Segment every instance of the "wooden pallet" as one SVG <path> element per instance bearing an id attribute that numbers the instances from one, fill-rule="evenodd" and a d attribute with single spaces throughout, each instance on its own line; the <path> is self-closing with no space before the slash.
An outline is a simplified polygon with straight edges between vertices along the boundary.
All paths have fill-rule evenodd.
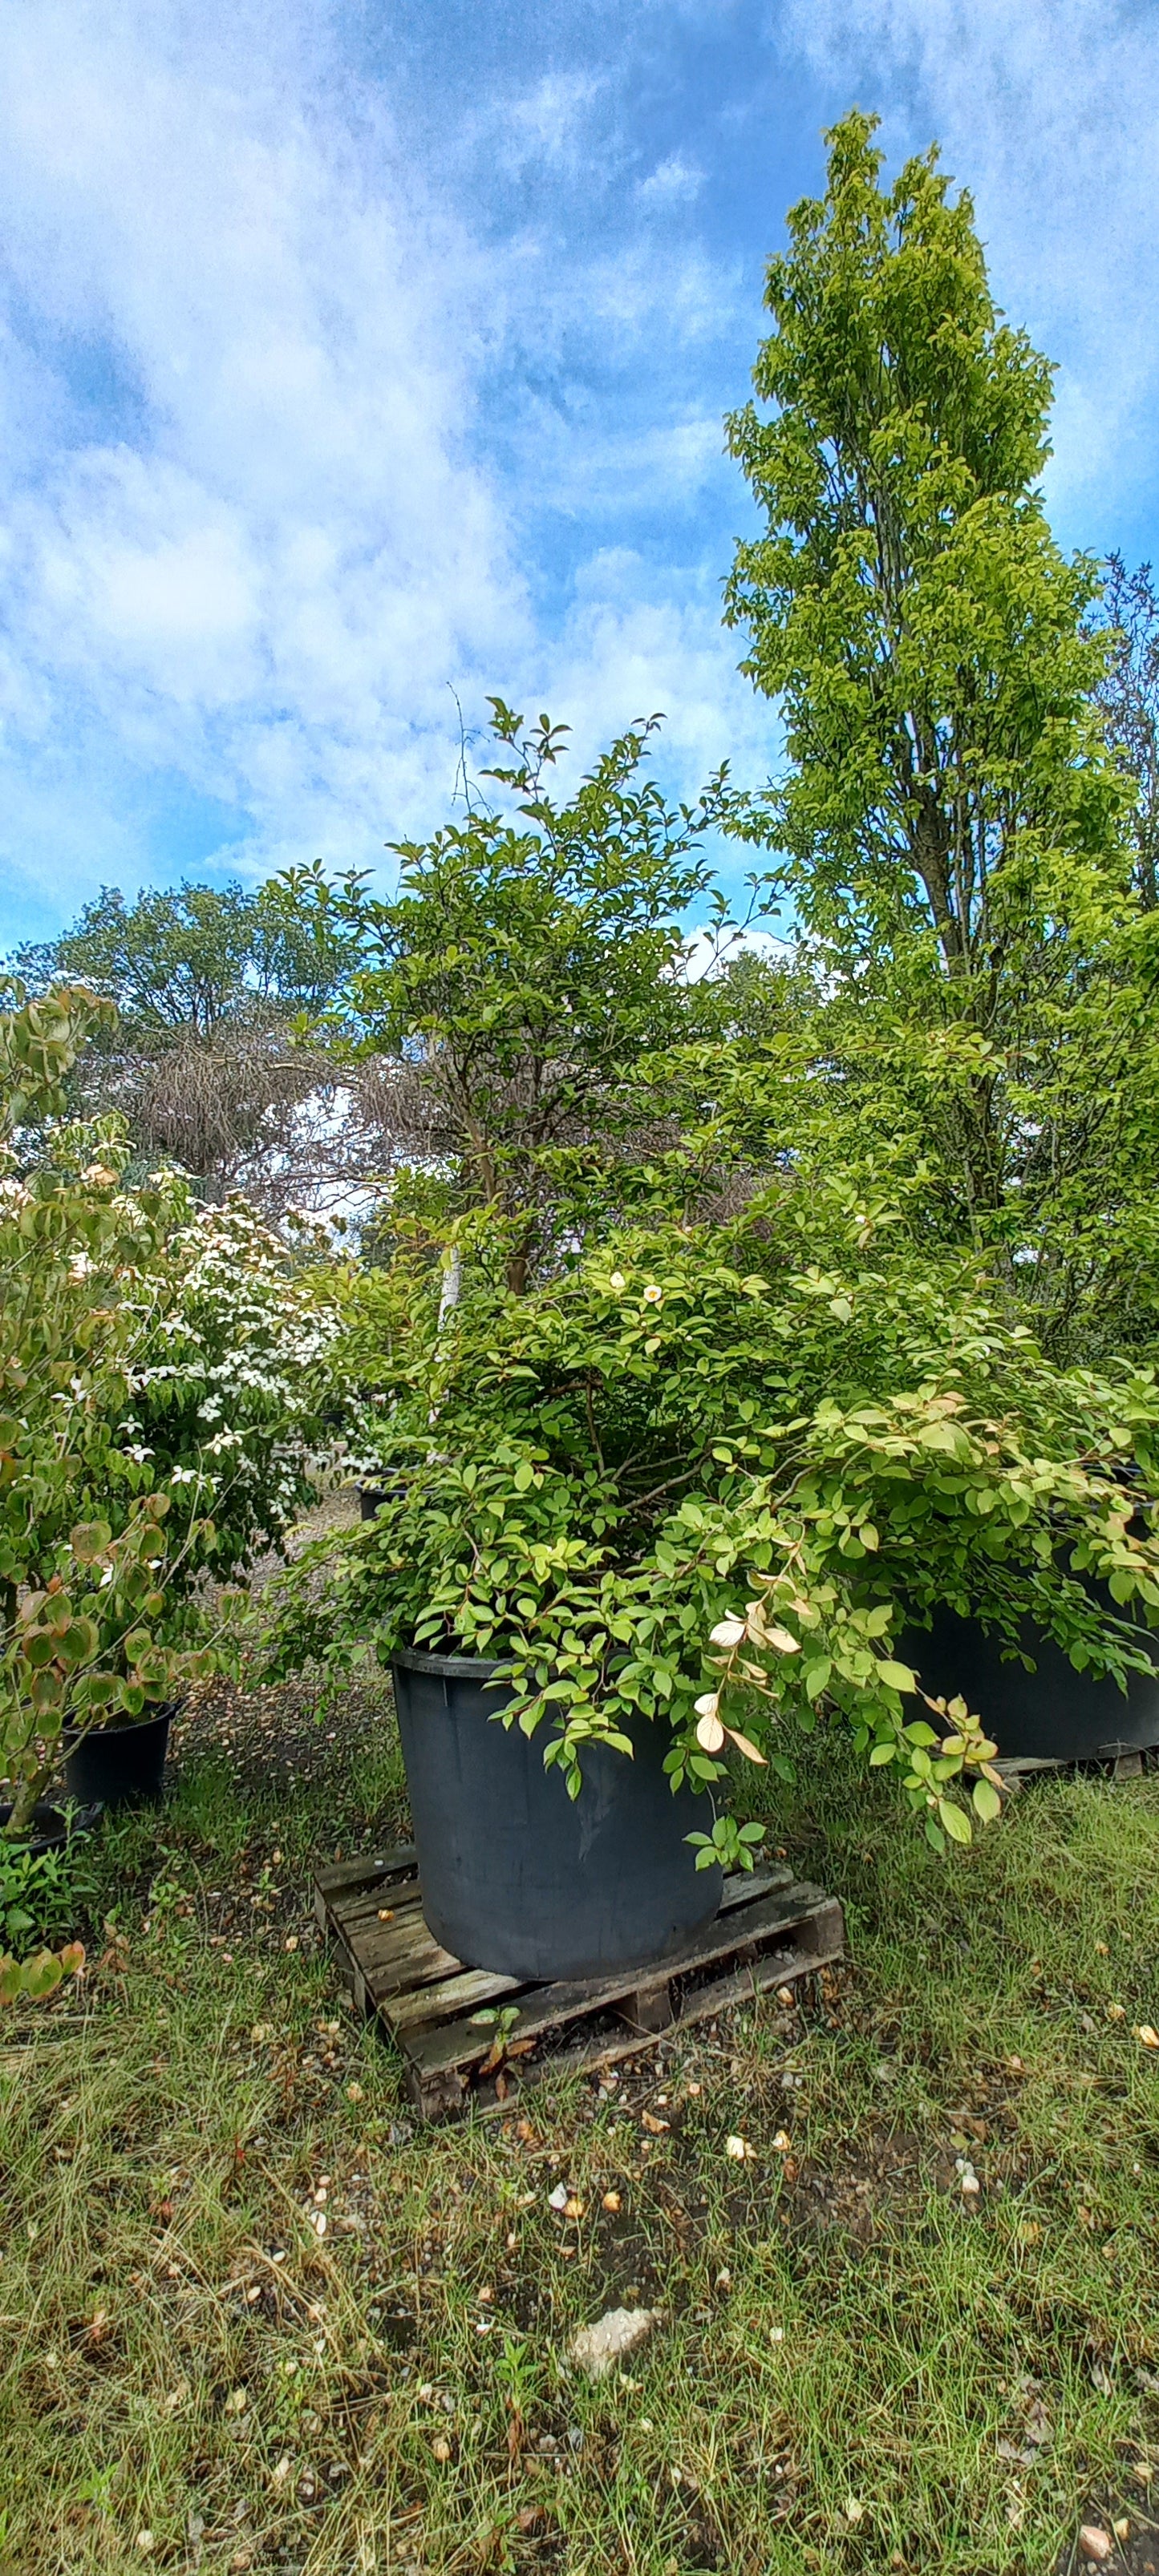
<path id="1" fill-rule="evenodd" d="M 720 1909 L 711 1923 L 676 1953 L 653 1965 L 594 1980 L 535 1983 L 464 1966 L 435 1940 L 424 1921 L 415 1849 L 408 1846 L 326 1868 L 315 1880 L 315 1907 L 320 1926 L 337 1946 L 357 2011 L 376 2017 L 402 2052 L 410 2094 L 424 2116 L 433 2118 L 464 2107 L 492 2050 L 494 2026 L 479 2026 L 471 2017 L 499 2002 L 517 2006 L 519 2016 L 506 2035 L 508 2049 L 521 2051 L 504 2070 L 525 2083 L 551 2068 L 577 2070 L 607 2065 L 652 2043 L 657 2034 L 683 2027 L 838 1960 L 844 1953 L 844 1923 L 840 1904 L 812 1885 L 796 1882 L 787 1868 L 738 1875 L 725 1882 Z"/>
<path id="2" fill-rule="evenodd" d="M 1017 1789 L 1046 1772 L 1067 1772 L 1073 1775 L 1081 1771 L 1098 1771 L 1114 1780 L 1127 1780 L 1141 1777 L 1145 1769 L 1145 1752 L 1150 1748 L 1101 1753 L 1081 1761 L 1050 1757 L 1018 1757 L 998 1758 L 994 1766 L 1008 1786 Z"/>

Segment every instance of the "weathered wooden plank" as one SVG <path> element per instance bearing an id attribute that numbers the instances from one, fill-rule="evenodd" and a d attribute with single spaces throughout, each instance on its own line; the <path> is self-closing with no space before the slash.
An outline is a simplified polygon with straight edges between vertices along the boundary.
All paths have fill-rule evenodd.
<path id="1" fill-rule="evenodd" d="M 370 1890 L 348 1899 L 340 1898 L 329 1902 L 328 1910 L 335 1925 L 348 1928 L 356 1935 L 362 1925 L 372 1931 L 384 1916 L 399 1927 L 406 1919 L 422 1917 L 422 1900 L 417 1881 L 410 1879 L 395 1885 L 388 1881 L 376 1883 Z"/>
<path id="2" fill-rule="evenodd" d="M 654 2034 L 667 2030 L 675 2020 L 671 1981 L 663 1980 L 637 1988 L 621 2001 L 619 2009 L 624 2019 L 640 2034 Z"/>
<path id="3" fill-rule="evenodd" d="M 419 1910 L 409 1912 L 401 1921 L 381 1925 L 376 1920 L 353 1927 L 339 1922 L 335 1927 L 338 1936 L 357 1953 L 362 1967 L 383 1981 L 383 1992 L 389 1991 L 389 1977 L 397 1969 L 403 1984 L 413 1982 L 409 1975 L 411 1961 L 435 1947 L 443 1959 L 451 1957 L 454 1968 L 463 1965 L 437 1942 Z"/>
<path id="4" fill-rule="evenodd" d="M 381 2006 L 393 2022 L 397 1998 L 399 2002 L 415 1989 L 462 1974 L 462 1964 L 428 1933 L 422 1941 L 385 1962 L 377 1962 L 364 1951 L 358 1951 L 359 1966 L 376 2004 Z"/>
<path id="5" fill-rule="evenodd" d="M 708 1928 L 671 1958 L 656 1962 L 655 1978 L 687 1975 L 750 1940 L 771 1937 L 822 1901 L 822 1890 L 804 1882 L 759 1900 L 738 1919 L 736 1908 L 722 1923 L 718 1916 Z M 642 1985 L 639 1966 L 608 1979 L 564 1981 L 530 1989 L 529 1997 L 509 2035 L 509 2041 L 532 2037 L 578 2016 L 613 2008 Z M 428 2075 L 455 2064 L 465 2065 L 487 2054 L 491 2042 L 480 2034 L 478 2044 L 454 2024 L 409 2033 L 408 2052 Z"/>
<path id="6" fill-rule="evenodd" d="M 328 1899 L 371 1885 L 375 1879 L 396 1876 L 417 1868 L 417 1850 L 413 1843 L 388 1849 L 382 1853 L 344 1861 L 329 1865 L 316 1873 L 315 1884 L 319 1893 Z"/>
<path id="7" fill-rule="evenodd" d="M 794 1874 L 791 1867 L 786 1864 L 748 1873 L 739 1872 L 726 1878 L 723 1884 L 719 1914 L 726 1914 L 738 1906 L 794 1884 Z"/>
<path id="8" fill-rule="evenodd" d="M 392 2028 L 398 2032 L 429 2024 L 445 2024 L 449 2016 L 457 2015 L 486 2004 L 497 1997 L 527 1989 L 524 1981 L 483 1970 L 461 1969 L 459 1973 L 435 1984 L 425 1984 L 389 2003 L 389 2019 Z M 494 2034 L 489 2028 L 481 2034 L 483 2055 L 489 2050 Z"/>

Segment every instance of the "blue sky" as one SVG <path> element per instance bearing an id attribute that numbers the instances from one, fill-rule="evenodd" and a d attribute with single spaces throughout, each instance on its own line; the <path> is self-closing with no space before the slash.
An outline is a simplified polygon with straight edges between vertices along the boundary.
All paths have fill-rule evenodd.
<path id="1" fill-rule="evenodd" d="M 1151 0 L 560 0 L 112 0 L 8 0 L 0 42 L 0 945 L 61 926 L 100 885 L 261 874 L 297 859 L 378 865 L 384 840 L 431 826 L 448 808 L 458 751 L 456 701 L 475 727 L 489 687 L 572 724 L 579 759 L 635 715 L 666 709 L 666 780 L 686 792 L 726 754 L 741 778 L 760 779 L 776 752 L 773 713 L 735 673 L 738 643 L 719 629 L 719 589 L 749 503 L 721 448 L 721 412 L 743 398 L 761 326 L 761 275 L 790 203 L 821 181 L 821 132 L 854 100 L 881 113 L 890 162 L 938 135 L 948 169 L 973 189 L 998 298 L 1060 364 L 1049 506 L 1064 544 L 1157 552 L 1159 29 Z"/>

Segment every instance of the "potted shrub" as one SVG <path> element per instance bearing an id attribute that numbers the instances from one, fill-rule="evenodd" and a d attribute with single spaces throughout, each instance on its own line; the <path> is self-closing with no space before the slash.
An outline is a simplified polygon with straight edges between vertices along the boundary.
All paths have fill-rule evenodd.
<path id="1" fill-rule="evenodd" d="M 782 1188 L 729 1228 L 654 1226 L 590 1251 L 524 1298 L 507 1296 L 468 1262 L 454 1315 L 417 1317 L 414 1275 L 397 1287 L 413 1318 L 388 1382 L 401 1491 L 331 1551 L 321 1590 L 317 1563 L 290 1578 L 277 1649 L 285 1664 L 314 1651 L 338 1673 L 361 1650 L 393 1664 L 424 1880 L 461 1956 L 467 1866 L 489 1877 L 490 1922 L 467 1935 L 468 1954 L 497 1967 L 509 1940 L 514 1973 L 564 1973 L 583 1860 L 585 1800 L 594 1781 L 593 1825 L 645 1763 L 663 1773 L 677 1797 L 704 1792 L 698 1827 L 672 1806 L 704 1869 L 744 1866 L 760 1828 L 740 1824 L 723 1803 L 737 1764 L 789 1766 L 795 1739 L 843 1721 L 873 1767 L 890 1766 L 939 1849 L 998 1812 L 990 1713 L 946 1686 L 927 1693 L 894 1642 L 906 1622 L 951 1599 L 1005 1630 L 1029 1611 L 1075 1664 L 1122 1682 L 1150 1666 L 1144 1627 L 1159 1614 L 1159 1555 L 1150 1506 L 1159 1396 L 1148 1372 L 1060 1372 L 974 1283 L 903 1251 L 873 1261 L 865 1214 Z M 533 1825 L 502 1748 L 520 1736 L 576 1801 L 576 1877 L 546 1893 L 543 1965 L 527 1968 L 514 1911 L 526 1901 L 520 1848 Z M 1142 1476 L 1142 1523 L 1123 1506 L 1126 1468 Z M 862 1248 L 840 1266 L 835 1256 L 855 1226 Z M 619 1894 L 612 1882 L 591 1895 L 614 1916 Z M 366 1292 L 379 1311 L 389 1291 L 380 1278 Z M 450 1812 L 458 1795 L 470 1801 L 465 1827 Z"/>
<path id="2" fill-rule="evenodd" d="M 127 1150 L 119 1121 L 69 1122 L 62 1087 L 100 1005 L 83 993 L 58 993 L 0 1015 L 0 1298 L 6 1322 L 4 1412 L 0 1422 L 0 1774 L 11 1786 L 4 1832 L 24 1837 L 64 1752 L 70 1789 L 108 1804 L 159 1789 L 172 1704 L 179 1691 L 214 1665 L 206 1639 L 214 1593 L 262 1539 L 277 1544 L 301 1500 L 314 1491 L 312 1446 L 334 1317 L 307 1281 L 288 1277 L 285 1253 L 243 1207 L 198 1212 L 175 1175 L 138 1190 L 122 1184 Z"/>
<path id="3" fill-rule="evenodd" d="M 4 1411 L 0 1423 L 0 1579 L 3 1585 L 3 1628 L 0 1634 L 0 1773 L 11 1789 L 3 1829 L 10 1842 L 29 1835 L 63 1748 L 114 1722 L 148 1718 L 204 1661 L 188 1654 L 195 1617 L 187 1604 L 177 1618 L 163 1584 L 203 1561 L 211 1527 L 195 1509 L 186 1511 L 176 1550 L 164 1529 L 174 1503 L 123 1426 L 133 1368 L 145 1345 L 141 1319 L 156 1303 L 150 1276 L 163 1266 L 168 1228 L 185 1201 L 174 1185 L 128 1193 L 120 1186 L 125 1147 L 116 1121 L 72 1123 L 65 1116 L 64 1085 L 86 1031 L 104 1012 L 89 994 L 60 993 L 0 1015 L 0 1295 L 5 1320 Z"/>

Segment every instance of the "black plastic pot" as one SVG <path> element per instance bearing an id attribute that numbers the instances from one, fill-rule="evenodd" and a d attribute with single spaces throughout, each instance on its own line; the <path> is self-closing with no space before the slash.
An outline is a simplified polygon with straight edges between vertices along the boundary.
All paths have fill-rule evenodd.
<path id="1" fill-rule="evenodd" d="M 1029 1619 L 1022 1623 L 1020 1641 L 1037 1666 L 1031 1674 L 1017 1661 L 1003 1661 L 999 1637 L 987 1634 L 977 1621 L 943 1609 L 928 1632 L 908 1631 L 899 1644 L 899 1656 L 917 1671 L 924 1687 L 935 1696 L 963 1696 L 997 1744 L 999 1759 L 1098 1760 L 1159 1745 L 1159 1679 L 1133 1673 L 1125 1695 L 1113 1679 L 1077 1672 L 1060 1648 Z M 1159 1636 L 1142 1630 L 1141 1641 L 1159 1662 Z"/>
<path id="2" fill-rule="evenodd" d="M 170 1727 L 176 1704 L 167 1704 L 149 1719 L 118 1728 L 95 1728 L 75 1742 L 66 1735 L 64 1774 L 69 1793 L 81 1803 L 98 1802 L 108 1810 L 156 1801 L 161 1799 Z"/>
<path id="3" fill-rule="evenodd" d="M 46 1802 L 40 1802 L 33 1809 L 31 1833 L 10 1847 L 36 1857 L 64 1847 L 70 1838 L 70 1820 L 62 1812 Z M 0 1832 L 7 1825 L 12 1813 L 12 1802 L 0 1803 Z"/>
<path id="4" fill-rule="evenodd" d="M 698 1872 L 686 1835 L 709 1822 L 705 1800 L 686 1788 L 674 1796 L 662 1764 L 668 1741 L 662 1729 L 644 1721 L 633 1731 L 634 1759 L 597 1744 L 584 1748 L 582 1792 L 572 1802 L 559 1769 L 544 1770 L 545 1733 L 530 1739 L 496 1721 L 511 1691 L 488 1685 L 498 1667 L 483 1660 L 406 1652 L 393 1658 L 394 1685 L 428 1927 L 462 1962 L 523 1979 L 586 1978 L 652 1962 L 679 1948 L 719 1907 L 722 1880 L 718 1869 Z"/>

